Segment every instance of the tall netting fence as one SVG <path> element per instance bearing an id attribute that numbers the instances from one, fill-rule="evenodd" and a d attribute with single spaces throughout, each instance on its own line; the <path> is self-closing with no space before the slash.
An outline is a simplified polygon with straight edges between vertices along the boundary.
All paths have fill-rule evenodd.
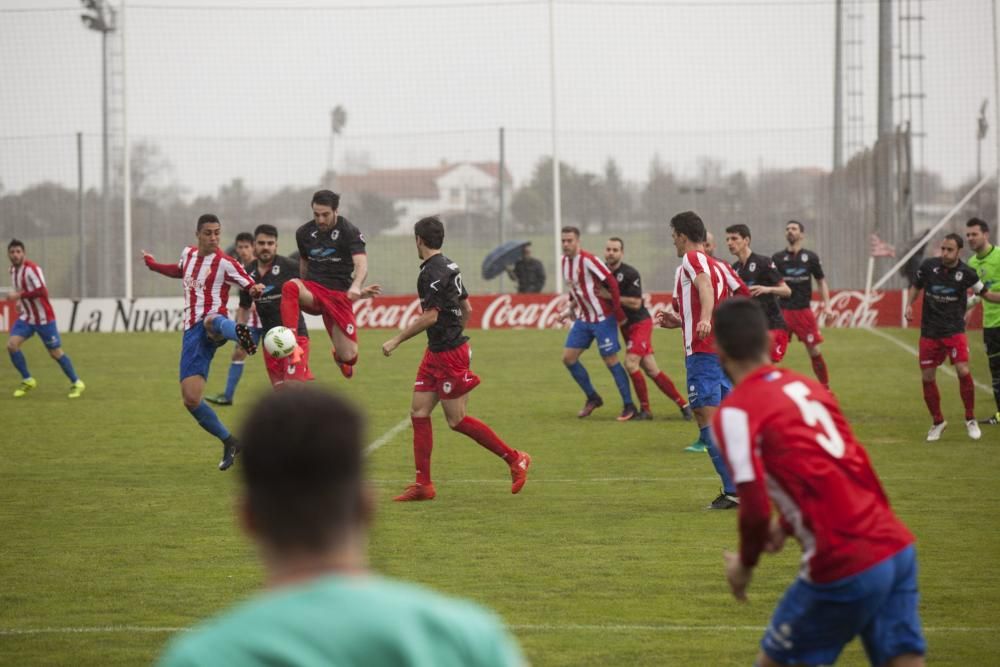
<path id="1" fill-rule="evenodd" d="M 558 0 L 551 6 L 555 58 L 550 64 L 550 4 L 545 0 L 302 5 L 246 0 L 223 4 L 129 2 L 108 39 L 108 157 L 105 185 L 101 35 L 80 26 L 81 8 L 65 0 L 0 7 L 0 236 L 22 238 L 57 296 L 120 296 L 125 293 L 124 140 L 127 126 L 135 296 L 174 295 L 178 286 L 145 270 L 138 258 L 142 248 L 167 262 L 194 240 L 194 220 L 205 211 L 219 214 L 227 247 L 236 233 L 266 222 L 278 226 L 280 252 L 294 252 L 293 230 L 310 217 L 309 200 L 315 190 L 329 187 L 342 194 L 342 212 L 366 233 L 372 277 L 391 293 L 413 292 L 417 259 L 410 229 L 420 216 L 439 213 L 447 223 L 446 253 L 461 265 L 471 292 L 513 291 L 510 279 L 480 277 L 482 259 L 503 241 L 528 240 L 555 288 L 556 245 L 553 232 L 551 76 L 554 72 L 562 222 L 584 230 L 584 247 L 599 253 L 609 235 L 626 239 L 626 259 L 642 270 L 648 290 L 669 290 L 676 265 L 668 220 L 686 208 L 699 211 L 718 240 L 717 256 L 727 257 L 724 227 L 738 222 L 751 225 L 754 249 L 771 254 L 783 246 L 785 221 L 802 220 L 835 288 L 863 288 L 872 233 L 901 252 L 967 192 L 980 174 L 995 173 L 994 127 L 977 140 L 976 119 L 983 101 L 995 105 L 990 0 L 936 1 L 901 0 L 894 3 L 895 112 L 893 222 L 875 218 L 877 2 L 849 0 L 856 55 L 843 91 L 849 144 L 840 169 L 832 170 L 835 1 L 734 0 L 619 2 Z M 976 214 L 994 223 L 996 187 L 986 187 L 958 218 Z M 904 34 L 902 17 L 920 15 L 921 43 Z M 918 77 L 902 63 L 922 62 Z"/>

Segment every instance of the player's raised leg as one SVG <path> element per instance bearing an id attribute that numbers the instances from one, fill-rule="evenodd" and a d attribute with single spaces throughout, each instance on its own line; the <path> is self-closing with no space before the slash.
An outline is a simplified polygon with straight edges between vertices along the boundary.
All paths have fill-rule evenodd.
<path id="1" fill-rule="evenodd" d="M 667 397 L 677 405 L 683 418 L 687 421 L 693 420 L 693 413 L 687 399 L 678 390 L 668 375 L 663 370 L 659 369 L 653 354 L 647 354 L 641 358 L 640 365 L 642 369 L 646 374 Z"/>
<path id="2" fill-rule="evenodd" d="M 218 336 L 235 342 L 249 354 L 256 354 L 257 345 L 251 328 L 244 324 L 240 324 L 221 314 L 214 313 L 205 317 L 204 322 L 206 334 L 214 336 Z"/>
<path id="3" fill-rule="evenodd" d="M 220 343 L 207 334 L 204 323 L 200 322 L 184 332 L 180 365 L 180 383 L 182 400 L 186 409 L 203 429 L 220 440 L 223 446 L 223 454 L 218 466 L 221 471 L 230 468 L 238 451 L 238 441 L 222 423 L 215 412 L 203 399 L 205 385 L 211 360 Z"/>
<path id="4" fill-rule="evenodd" d="M 519 452 L 508 445 L 485 423 L 467 414 L 468 393 L 466 393 L 456 398 L 440 400 L 450 428 L 472 439 L 480 445 L 502 459 L 509 467 L 512 479 L 511 493 L 517 494 L 524 486 L 531 461 L 530 455 L 525 452 Z"/>

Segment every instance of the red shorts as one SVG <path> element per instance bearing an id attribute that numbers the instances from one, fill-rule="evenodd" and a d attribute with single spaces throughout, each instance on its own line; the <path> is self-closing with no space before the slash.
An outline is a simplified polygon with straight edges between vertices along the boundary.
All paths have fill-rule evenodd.
<path id="1" fill-rule="evenodd" d="M 460 397 L 475 388 L 480 382 L 480 378 L 470 371 L 471 350 L 467 342 L 456 348 L 440 352 L 426 351 L 419 367 L 414 385 L 414 392 L 435 392 L 443 399 L 452 399 Z"/>
<path id="2" fill-rule="evenodd" d="M 653 321 L 651 317 L 630 325 L 625 331 L 626 345 L 626 350 L 628 354 L 638 355 L 642 357 L 653 353 L 652 342 Z"/>
<path id="3" fill-rule="evenodd" d="M 919 361 L 921 368 L 939 367 L 946 359 L 950 359 L 952 365 L 959 362 L 969 362 L 969 349 L 966 335 L 962 333 L 943 338 L 929 338 L 921 337 L 919 341 Z"/>
<path id="4" fill-rule="evenodd" d="M 781 329 L 769 329 L 770 345 L 770 358 L 773 363 L 779 363 L 783 358 L 787 351 L 789 340 L 789 335 L 787 330 Z"/>
<path id="5" fill-rule="evenodd" d="M 823 342 L 823 338 L 820 333 L 815 315 L 810 308 L 802 308 L 804 309 L 782 310 L 782 314 L 790 332 L 789 337 L 793 334 L 801 341 L 810 347 L 815 346 Z"/>
<path id="6" fill-rule="evenodd" d="M 276 359 L 265 353 L 263 355 L 267 372 L 272 386 L 276 386 L 289 381 L 309 381 L 314 379 L 308 366 L 309 340 L 307 336 L 296 335 L 298 345 L 302 348 L 303 354 L 300 363 L 296 365 L 291 365 L 291 357 Z"/>
<path id="7" fill-rule="evenodd" d="M 352 303 L 345 292 L 331 289 L 313 281 L 303 280 L 304 287 L 314 296 L 314 305 L 310 307 L 303 305 L 301 311 L 314 315 L 321 315 L 327 332 L 332 335 L 332 330 L 335 325 L 348 336 L 350 340 L 357 342 L 356 322 Z"/>

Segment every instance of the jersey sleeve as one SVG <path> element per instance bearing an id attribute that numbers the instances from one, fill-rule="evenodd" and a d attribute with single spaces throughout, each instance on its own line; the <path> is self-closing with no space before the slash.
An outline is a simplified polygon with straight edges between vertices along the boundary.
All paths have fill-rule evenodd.
<path id="1" fill-rule="evenodd" d="M 927 280 L 930 273 L 930 260 L 926 260 L 921 263 L 917 270 L 913 286 L 918 289 L 924 289 L 927 284 Z"/>
<path id="2" fill-rule="evenodd" d="M 349 229 L 349 234 L 345 240 L 348 246 L 351 255 L 366 254 L 366 241 L 364 236 L 357 227 L 352 225 Z"/>
<path id="3" fill-rule="evenodd" d="M 458 290 L 458 300 L 461 301 L 469 299 L 469 294 L 464 284 L 460 271 L 455 273 L 455 277 L 454 280 Z"/>
<path id="4" fill-rule="evenodd" d="M 296 243 L 300 258 L 304 260 L 308 258 L 308 251 L 305 240 L 306 238 L 306 232 L 304 228 L 299 228 L 296 232 Z"/>
<path id="5" fill-rule="evenodd" d="M 237 285 L 243 289 L 251 287 L 254 283 L 243 267 L 237 262 L 231 258 L 225 257 L 222 261 L 225 267 L 226 281 Z"/>
<path id="6" fill-rule="evenodd" d="M 810 253 L 809 271 L 816 280 L 823 280 L 825 277 L 819 257 L 814 253 Z"/>
<path id="7" fill-rule="evenodd" d="M 692 281 L 700 274 L 705 273 L 710 275 L 710 267 L 708 258 L 703 252 L 697 251 L 690 251 L 682 257 L 681 269 L 688 277 Z"/>
<path id="8" fill-rule="evenodd" d="M 622 272 L 622 279 L 619 283 L 621 296 L 632 297 L 642 297 L 641 277 L 637 270 L 630 270 L 632 271 Z"/>
<path id="9" fill-rule="evenodd" d="M 724 262 L 719 262 L 722 269 L 723 277 L 730 292 L 736 294 L 747 297 L 751 296 L 749 289 L 745 283 L 738 275 L 734 269 Z"/>
<path id="10" fill-rule="evenodd" d="M 761 271 L 761 276 L 763 279 L 760 283 L 770 286 L 777 286 L 783 284 L 783 276 L 779 271 L 775 262 L 771 259 Z"/>
<path id="11" fill-rule="evenodd" d="M 450 282 L 446 276 L 442 276 L 436 272 L 432 274 L 430 270 L 426 270 L 420 273 L 418 280 L 418 294 L 424 311 L 432 309 L 443 310 L 447 301 L 447 292 Z"/>

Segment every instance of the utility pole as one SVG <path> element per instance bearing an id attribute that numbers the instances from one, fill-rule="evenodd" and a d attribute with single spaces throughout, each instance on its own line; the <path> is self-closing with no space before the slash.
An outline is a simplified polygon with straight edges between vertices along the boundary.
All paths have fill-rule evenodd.
<path id="1" fill-rule="evenodd" d="M 498 177 L 498 240 L 500 245 L 504 244 L 505 238 L 504 220 L 505 216 L 505 187 L 504 178 L 506 169 L 505 160 L 505 131 L 503 127 L 499 127 L 499 154 Z M 503 273 L 500 274 L 499 292 L 503 293 Z"/>
<path id="2" fill-rule="evenodd" d="M 891 243 L 898 243 L 893 212 L 893 181 L 892 177 L 894 136 L 892 89 L 892 0 L 879 0 L 878 80 L 878 131 L 876 147 L 875 183 L 876 211 L 876 230 Z"/>
<path id="3" fill-rule="evenodd" d="M 988 133 L 988 122 L 986 116 L 986 111 L 988 104 L 988 99 L 984 99 L 981 106 L 979 116 L 977 120 L 977 169 L 976 184 L 982 179 L 982 167 L 981 163 L 982 143 Z M 981 188 L 976 194 L 976 204 L 977 210 L 980 206 L 980 202 Z"/>
<path id="4" fill-rule="evenodd" d="M 78 251 L 78 298 L 86 298 L 86 240 L 84 225 L 84 189 L 83 166 L 83 132 L 76 132 L 77 161 L 77 213 Z"/>
<path id="5" fill-rule="evenodd" d="M 333 187 L 334 160 L 334 147 L 335 137 L 341 133 L 346 124 L 347 118 L 347 114 L 345 109 L 340 105 L 338 105 L 331 110 L 331 127 L 328 146 L 327 167 L 324 178 L 326 186 Z"/>
<path id="6" fill-rule="evenodd" d="M 834 102 L 833 135 L 833 171 L 835 172 L 843 166 L 843 72 L 842 68 L 843 52 L 843 0 L 836 0 L 835 7 L 835 37 L 834 68 Z"/>

